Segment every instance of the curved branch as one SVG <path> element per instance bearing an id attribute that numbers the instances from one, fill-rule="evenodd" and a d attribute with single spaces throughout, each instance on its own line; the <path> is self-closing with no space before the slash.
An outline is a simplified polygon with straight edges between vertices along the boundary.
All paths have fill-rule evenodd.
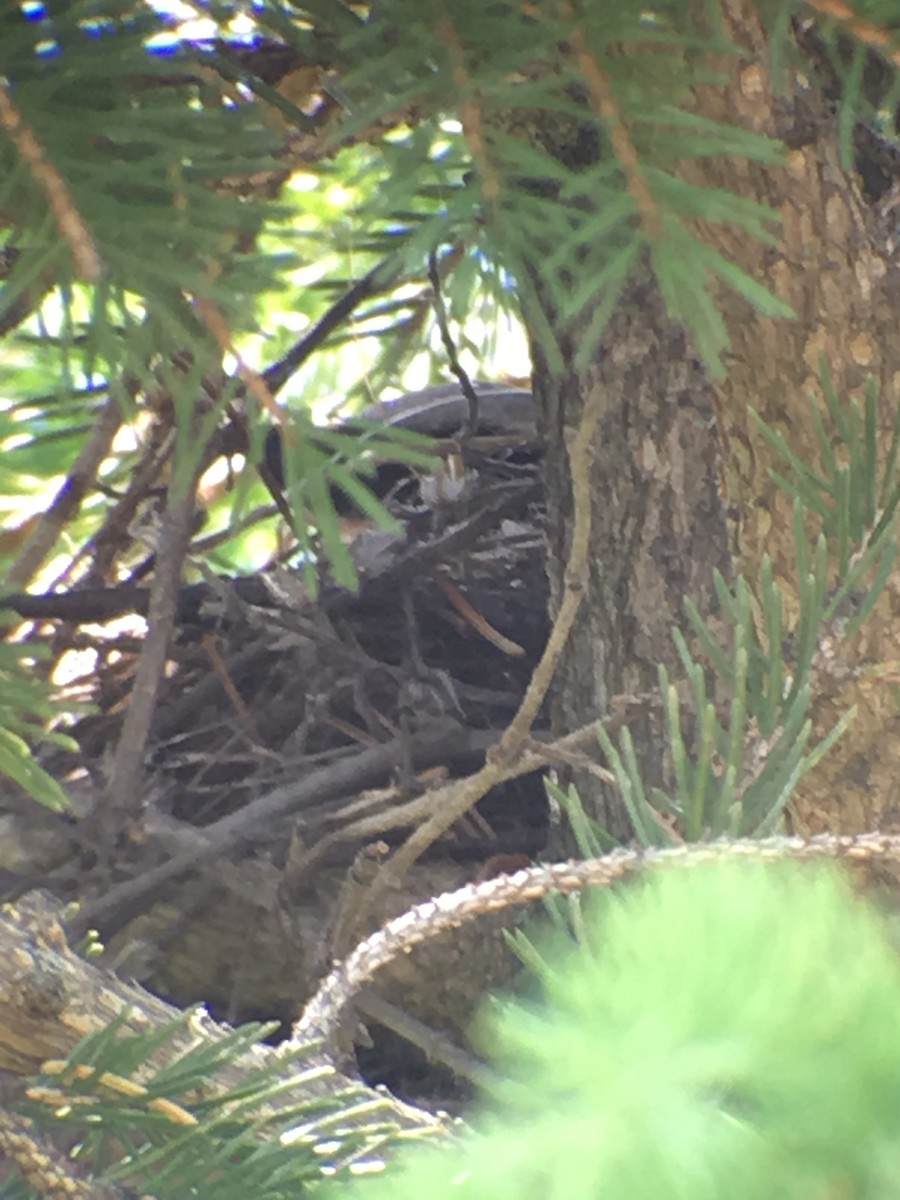
<path id="1" fill-rule="evenodd" d="M 692 867 L 728 856 L 769 862 L 786 858 L 797 860 L 835 858 L 851 863 L 900 860 L 900 835 L 872 833 L 853 836 L 822 834 L 809 839 L 776 837 L 770 839 L 685 845 L 674 848 L 633 850 L 621 848 L 599 858 L 536 866 L 471 884 L 419 904 L 371 935 L 334 969 L 307 1004 L 291 1035 L 293 1045 L 322 1039 L 327 1049 L 334 1046 L 345 1010 L 357 991 L 388 963 L 422 943 L 482 915 L 541 899 L 553 891 L 565 895 L 590 887 L 607 887 L 651 866 Z"/>

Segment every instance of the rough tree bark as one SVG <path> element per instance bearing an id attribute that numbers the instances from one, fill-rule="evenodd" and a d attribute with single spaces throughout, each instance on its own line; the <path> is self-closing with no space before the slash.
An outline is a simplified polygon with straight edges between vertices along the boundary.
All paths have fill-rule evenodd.
<path id="1" fill-rule="evenodd" d="M 554 379 L 536 345 L 536 390 L 551 448 L 548 472 L 552 594 L 559 595 L 569 507 L 563 440 L 593 387 L 606 395 L 606 414 L 596 443 L 591 591 L 557 678 L 555 720 L 558 731 L 582 724 L 622 692 L 636 693 L 656 685 L 656 664 L 673 660 L 670 629 L 683 621 L 682 597 L 690 593 L 703 611 L 713 566 L 727 571 L 730 560 L 753 581 L 763 554 L 768 552 L 786 594 L 788 626 L 796 612 L 796 562 L 789 501 L 769 477 L 775 459 L 750 420 L 753 408 L 782 434 L 803 461 L 816 462 L 809 398 L 829 426 L 816 374 L 823 354 L 840 397 L 860 396 L 868 375 L 880 385 L 883 426 L 890 428 L 900 377 L 900 348 L 895 335 L 900 276 L 884 210 L 864 200 L 856 176 L 841 164 L 836 117 L 809 79 L 795 71 L 778 95 L 768 74 L 768 45 L 753 0 L 722 0 L 723 15 L 741 54 L 717 64 L 728 82 L 696 89 L 692 101 L 700 114 L 782 139 L 787 149 L 784 165 L 775 167 L 724 157 L 697 159 L 683 169 L 692 182 L 725 188 L 768 204 L 781 216 L 777 245 L 767 248 L 736 229 L 708 226 L 702 236 L 794 308 L 795 320 L 766 319 L 729 290 L 717 296 L 731 339 L 727 379 L 711 388 L 688 341 L 667 316 L 649 280 L 634 283 L 587 370 Z M 883 665 L 896 658 L 900 597 L 896 576 L 860 636 L 845 651 L 855 678 L 818 696 L 814 718 L 820 736 L 854 703 L 860 707 L 856 722 L 799 791 L 789 817 L 797 831 L 848 831 L 894 827 L 900 792 L 893 752 L 900 720 Z M 588 810 L 616 835 L 628 833 L 628 819 L 596 779 L 578 779 Z M 659 725 L 650 719 L 632 731 L 649 777 L 664 776 Z M 578 332 L 556 329 L 564 355 L 570 363 Z"/>

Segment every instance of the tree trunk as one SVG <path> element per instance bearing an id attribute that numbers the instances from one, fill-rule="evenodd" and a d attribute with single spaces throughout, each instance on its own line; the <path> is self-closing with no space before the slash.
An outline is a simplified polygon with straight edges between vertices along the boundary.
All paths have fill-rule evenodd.
<path id="1" fill-rule="evenodd" d="M 557 729 L 573 729 L 608 710 L 615 697 L 640 695 L 656 688 L 659 662 L 675 668 L 671 628 L 682 621 L 684 595 L 695 596 L 703 609 L 715 566 L 729 575 L 726 527 L 716 479 L 717 442 L 708 383 L 681 327 L 668 318 L 652 280 L 644 278 L 632 286 L 607 330 L 591 368 L 559 381 L 543 370 L 536 346 L 536 391 L 548 439 L 549 553 L 552 605 L 560 593 L 571 515 L 566 432 L 576 422 L 589 388 L 601 387 L 607 399 L 598 435 L 592 493 L 592 552 L 588 596 L 557 677 L 552 718 Z M 665 780 L 662 713 L 648 701 L 645 715 L 630 725 L 650 780 L 662 784 Z M 612 792 L 593 778 L 577 778 L 577 785 L 590 813 L 615 837 L 627 836 L 630 822 Z M 576 346 L 562 342 L 566 362 L 572 362 Z"/>
<path id="2" fill-rule="evenodd" d="M 588 599 L 557 676 L 554 714 L 557 731 L 575 727 L 606 710 L 614 696 L 655 687 L 657 662 L 673 663 L 671 626 L 684 624 L 682 598 L 690 594 L 703 612 L 714 566 L 727 573 L 730 559 L 751 583 L 766 552 L 785 591 L 788 629 L 797 611 L 796 559 L 789 498 L 770 480 L 774 457 L 750 420 L 753 408 L 783 435 L 800 458 L 814 466 L 817 454 L 810 414 L 813 403 L 829 428 L 817 376 L 823 354 L 842 402 L 859 396 L 869 375 L 879 383 L 883 424 L 891 427 L 900 372 L 900 344 L 896 336 L 900 275 L 880 208 L 865 204 L 853 174 L 840 163 L 837 121 L 804 77 L 789 75 L 783 96 L 772 92 L 766 41 L 751 0 L 723 0 L 723 11 L 742 53 L 719 64 L 727 84 L 698 88 L 693 97 L 697 113 L 783 139 L 788 150 L 782 167 L 723 157 L 694 160 L 682 172 L 693 182 L 728 189 L 770 205 L 782 218 L 776 246 L 766 246 L 727 226 L 705 226 L 702 236 L 793 308 L 795 320 L 764 318 L 730 290 L 716 296 L 731 338 L 727 378 L 712 389 L 680 327 L 668 318 L 651 281 L 640 281 L 626 294 L 588 369 L 554 378 L 536 345 L 536 390 L 551 448 L 548 470 L 551 595 L 560 593 L 570 506 L 563 434 L 576 422 L 590 388 L 603 387 L 607 409 L 597 440 L 593 484 L 593 558 Z M 840 651 L 851 670 L 834 670 L 816 691 L 814 731 L 822 736 L 853 703 L 860 709 L 855 723 L 798 792 L 789 819 L 799 831 L 851 831 L 892 826 L 900 792 L 893 750 L 900 723 L 884 672 L 870 669 L 895 658 L 900 630 L 900 595 L 894 578 L 859 637 Z M 577 780 L 587 810 L 617 837 L 628 833 L 628 817 L 595 778 Z M 651 715 L 632 731 L 645 775 L 655 782 L 666 777 L 661 721 Z M 578 334 L 556 329 L 567 362 L 571 364 Z"/>

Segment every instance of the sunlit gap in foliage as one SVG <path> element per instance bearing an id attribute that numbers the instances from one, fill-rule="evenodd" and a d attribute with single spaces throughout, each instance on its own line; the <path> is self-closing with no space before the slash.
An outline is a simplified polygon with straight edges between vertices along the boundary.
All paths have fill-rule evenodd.
<path id="1" fill-rule="evenodd" d="M 219 19 L 203 14 L 203 7 L 178 0 L 147 0 L 148 7 L 161 16 L 172 19 L 174 29 L 155 36 L 148 41 L 148 48 L 155 53 L 164 52 L 184 42 L 200 42 L 220 36 L 224 28 L 231 39 L 252 38 L 256 30 L 256 24 L 248 13 L 235 14 L 229 22 L 223 24 Z"/>

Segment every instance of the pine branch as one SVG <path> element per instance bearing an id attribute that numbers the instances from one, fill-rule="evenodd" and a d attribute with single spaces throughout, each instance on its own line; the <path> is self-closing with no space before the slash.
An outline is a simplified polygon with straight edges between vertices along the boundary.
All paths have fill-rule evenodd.
<path id="1" fill-rule="evenodd" d="M 569 34 L 569 43 L 576 66 L 585 80 L 592 108 L 602 124 L 608 129 L 610 140 L 622 170 L 628 190 L 634 202 L 645 236 L 650 243 L 658 241 L 663 233 L 660 210 L 646 179 L 639 154 L 632 137 L 623 119 L 609 80 L 596 55 L 590 48 L 583 29 L 574 23 Z M 564 11 L 567 18 L 573 19 L 572 5 L 566 0 Z"/>
<path id="2" fill-rule="evenodd" d="M 370 982 L 381 968 L 418 945 L 479 916 L 542 899 L 552 893 L 566 895 L 592 887 L 607 887 L 626 880 L 646 870 L 662 867 L 689 868 L 725 857 L 771 862 L 787 858 L 798 862 L 831 857 L 851 864 L 900 861 L 900 835 L 874 833 L 849 836 L 822 834 L 809 839 L 777 838 L 686 845 L 664 849 L 618 849 L 595 859 L 536 866 L 475 883 L 419 904 L 366 939 L 328 976 L 306 1006 L 292 1033 L 292 1044 L 320 1041 L 333 1052 L 345 1011 L 359 988 Z"/>
<path id="3" fill-rule="evenodd" d="M 75 204 L 70 190 L 60 171 L 50 160 L 33 131 L 29 128 L 14 102 L 7 82 L 0 78 L 0 124 L 44 191 L 60 231 L 69 244 L 77 271 L 83 279 L 94 281 L 100 277 L 102 265 L 95 242 Z"/>
<path id="4" fill-rule="evenodd" d="M 139 987 L 100 969 L 69 949 L 59 921 L 59 906 L 42 893 L 32 892 L 0 916 L 0 951 L 7 968 L 0 976 L 0 1070 L 19 1077 L 40 1074 L 46 1064 L 56 1075 L 58 1060 L 67 1059 L 86 1036 L 106 1036 L 111 1025 L 134 1039 L 158 1037 L 158 1043 L 143 1060 L 146 1070 L 162 1070 L 190 1051 L 206 1046 L 212 1056 L 218 1046 L 235 1038 L 235 1031 L 211 1020 L 202 1009 L 185 1014 Z M 285 1085 L 276 1099 L 264 1105 L 264 1112 L 274 1113 L 305 1101 L 333 1102 L 349 1091 L 377 1104 L 377 1113 L 408 1130 L 438 1130 L 442 1122 L 425 1113 L 368 1090 L 336 1070 L 306 1071 L 287 1048 L 255 1043 L 208 1078 L 209 1095 L 222 1095 L 241 1088 L 268 1066 L 275 1069 Z M 3 1093 L 1 1108 L 15 1108 L 16 1097 Z M 372 1111 L 358 1122 L 364 1126 Z"/>

